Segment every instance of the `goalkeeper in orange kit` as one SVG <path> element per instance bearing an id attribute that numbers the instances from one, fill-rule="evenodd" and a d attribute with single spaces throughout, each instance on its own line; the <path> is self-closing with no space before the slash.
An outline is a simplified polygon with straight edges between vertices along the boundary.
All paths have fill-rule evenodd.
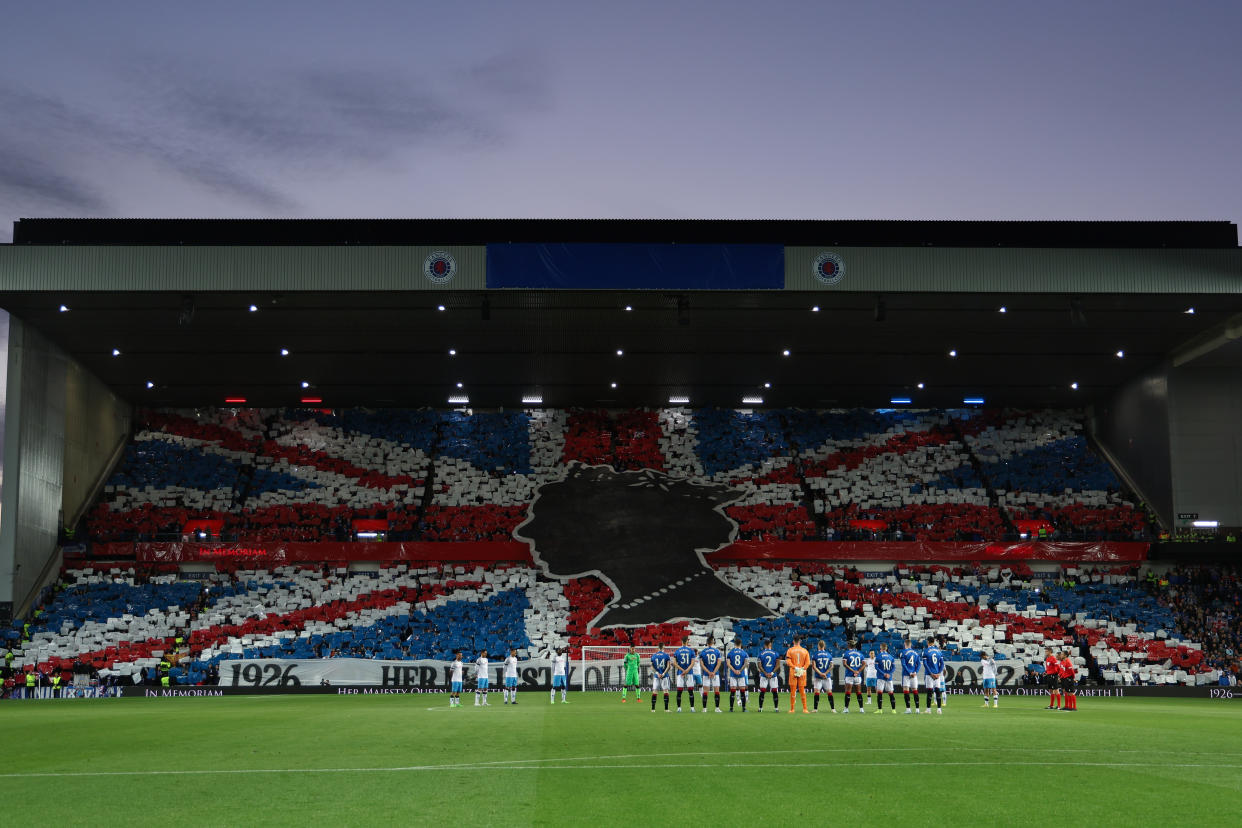
<path id="1" fill-rule="evenodd" d="M 809 712 L 806 699 L 806 675 L 811 663 L 809 652 L 801 644 L 801 636 L 794 636 L 793 644 L 785 653 L 785 662 L 789 667 L 788 678 L 790 690 L 790 713 L 795 713 L 795 699 L 800 696 L 804 714 Z"/>

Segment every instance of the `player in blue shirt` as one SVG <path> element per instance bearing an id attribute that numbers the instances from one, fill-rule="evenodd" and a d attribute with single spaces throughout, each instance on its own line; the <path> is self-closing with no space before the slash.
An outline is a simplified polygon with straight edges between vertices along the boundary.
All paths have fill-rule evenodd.
<path id="1" fill-rule="evenodd" d="M 918 674 L 922 659 L 920 653 L 912 647 L 910 639 L 906 638 L 903 643 L 903 649 L 898 658 L 903 672 L 901 682 L 906 708 L 906 714 L 911 714 L 911 691 L 913 691 L 914 703 L 914 713 L 919 713 Z"/>
<path id="2" fill-rule="evenodd" d="M 714 646 L 713 638 L 709 637 L 704 648 L 699 652 L 699 660 L 702 676 L 702 692 L 703 712 L 708 712 L 708 689 L 714 690 L 715 711 L 719 714 L 723 712 L 720 707 L 720 672 L 723 665 L 721 651 Z"/>
<path id="3" fill-rule="evenodd" d="M 927 694 L 926 705 L 929 712 L 931 707 L 931 700 L 934 692 L 937 704 L 936 713 L 942 715 L 943 690 L 940 684 L 946 667 L 943 652 L 937 647 L 937 643 L 933 638 L 925 650 L 922 659 L 925 685 Z"/>
<path id="4" fill-rule="evenodd" d="M 862 681 L 862 673 L 864 666 L 864 655 L 851 643 L 850 648 L 842 655 L 842 665 L 844 669 L 844 682 L 845 686 L 844 713 L 848 713 L 851 689 L 856 693 L 858 699 L 859 713 L 865 713 Z"/>
<path id="5" fill-rule="evenodd" d="M 759 676 L 758 680 L 759 692 L 759 711 L 763 709 L 765 693 L 769 690 L 773 693 L 773 710 L 779 713 L 779 672 L 781 665 L 781 657 L 773 648 L 773 639 L 766 639 L 764 643 L 764 649 L 758 654 L 758 664 Z"/>
<path id="6" fill-rule="evenodd" d="M 884 692 L 889 693 L 891 710 L 896 713 L 896 706 L 893 681 L 893 674 L 896 667 L 896 661 L 889 651 L 886 643 L 881 643 L 879 653 L 876 658 L 875 668 L 877 675 L 877 693 L 879 700 L 876 713 L 882 713 L 883 707 L 882 702 Z"/>
<path id="7" fill-rule="evenodd" d="M 670 657 L 664 650 L 663 645 L 659 644 L 655 653 L 650 657 L 650 661 L 653 673 L 651 710 L 655 713 L 658 694 L 663 690 L 664 706 L 665 711 L 669 712 L 669 692 L 671 681 L 671 670 Z"/>
<path id="8" fill-rule="evenodd" d="M 682 639 L 682 645 L 675 650 L 673 654 L 675 683 L 677 691 L 677 712 L 681 712 L 681 706 L 683 690 L 689 690 L 689 697 L 690 711 L 694 712 L 693 701 L 694 703 L 695 687 L 692 672 L 693 667 L 697 660 L 694 649 L 688 646 L 688 637 Z"/>
<path id="9" fill-rule="evenodd" d="M 825 640 L 818 640 L 817 649 L 812 655 L 811 662 L 812 687 L 814 696 L 813 708 L 817 713 L 821 692 L 826 692 L 831 711 L 836 713 L 833 692 L 833 681 L 831 673 L 833 662 L 832 653 L 827 649 Z"/>
<path id="10" fill-rule="evenodd" d="M 744 714 L 748 701 L 748 667 L 749 655 L 746 650 L 742 649 L 740 641 L 735 639 L 732 647 L 726 655 L 728 687 L 730 691 L 729 696 L 729 710 L 733 713 L 735 701 L 740 699 L 741 709 Z"/>

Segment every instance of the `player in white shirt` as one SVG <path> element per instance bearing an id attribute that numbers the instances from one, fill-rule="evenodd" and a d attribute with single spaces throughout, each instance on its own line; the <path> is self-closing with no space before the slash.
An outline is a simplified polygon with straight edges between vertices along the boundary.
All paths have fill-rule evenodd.
<path id="1" fill-rule="evenodd" d="M 568 665 L 568 654 L 558 650 L 553 657 L 552 678 L 552 684 L 550 692 L 550 703 L 555 703 L 555 698 L 557 687 L 561 689 L 561 703 L 567 703 Z"/>
<path id="2" fill-rule="evenodd" d="M 876 656 L 875 650 L 869 650 L 868 656 L 864 661 L 864 672 L 863 677 L 865 686 L 867 691 L 867 705 L 873 704 L 873 696 L 877 687 Z"/>
<path id="3" fill-rule="evenodd" d="M 505 704 L 517 704 L 516 698 L 518 679 L 516 649 L 510 648 L 508 657 L 504 660 L 503 675 L 504 683 L 503 692 Z"/>
<path id="4" fill-rule="evenodd" d="M 983 689 L 984 707 L 989 707 L 989 690 L 991 691 L 992 707 L 998 707 L 999 695 L 997 687 L 996 660 L 990 653 L 985 651 L 980 660 L 980 664 Z"/>
<path id="5" fill-rule="evenodd" d="M 462 654 L 460 650 L 454 653 L 454 660 L 451 664 L 450 671 L 450 707 L 460 707 L 460 695 L 462 690 L 464 665 L 462 659 Z"/>
<path id="6" fill-rule="evenodd" d="M 488 667 L 489 661 L 487 655 L 487 651 L 483 650 L 475 662 L 476 668 L 476 683 L 475 706 L 489 706 L 487 699 L 488 686 L 489 684 Z"/>

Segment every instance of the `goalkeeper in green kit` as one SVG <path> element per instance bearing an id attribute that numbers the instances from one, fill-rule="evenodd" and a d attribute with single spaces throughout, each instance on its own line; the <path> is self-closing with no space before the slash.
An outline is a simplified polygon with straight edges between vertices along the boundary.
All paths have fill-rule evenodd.
<path id="1" fill-rule="evenodd" d="M 633 644 L 629 648 L 623 659 L 624 677 L 622 696 L 622 703 L 626 703 L 630 688 L 633 687 L 636 702 L 639 698 L 639 673 L 640 657 Z"/>

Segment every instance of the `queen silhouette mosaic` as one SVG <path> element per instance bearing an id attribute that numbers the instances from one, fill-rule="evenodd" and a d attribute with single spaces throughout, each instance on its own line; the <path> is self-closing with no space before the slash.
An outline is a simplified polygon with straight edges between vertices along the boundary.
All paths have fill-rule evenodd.
<path id="1" fill-rule="evenodd" d="M 612 587 L 615 597 L 591 626 L 638 626 L 680 620 L 704 620 L 723 617 L 754 618 L 771 614 L 764 606 L 720 580 L 703 556 L 732 543 L 737 526 L 722 510 L 741 494 L 726 486 L 695 483 L 650 470 L 618 472 L 609 466 L 587 466 L 573 463 L 564 478 L 541 486 L 529 511 L 529 518 L 515 530 L 515 536 L 530 543 L 533 557 L 549 576 L 567 578 L 595 575 Z"/>

